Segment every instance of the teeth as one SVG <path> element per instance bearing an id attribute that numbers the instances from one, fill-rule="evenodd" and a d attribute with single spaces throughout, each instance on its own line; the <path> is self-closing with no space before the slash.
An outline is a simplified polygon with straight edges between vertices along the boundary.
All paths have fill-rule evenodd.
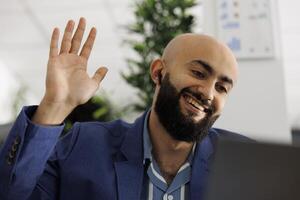
<path id="1" fill-rule="evenodd" d="M 202 111 L 204 111 L 204 108 L 196 101 L 192 98 L 188 96 L 186 96 L 186 98 L 187 102 L 191 104 L 197 108 L 198 109 Z"/>

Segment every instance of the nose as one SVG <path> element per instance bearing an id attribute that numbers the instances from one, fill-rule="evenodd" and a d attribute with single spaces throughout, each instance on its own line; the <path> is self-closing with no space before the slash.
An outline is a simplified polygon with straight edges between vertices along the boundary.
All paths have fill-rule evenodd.
<path id="1" fill-rule="evenodd" d="M 213 102 L 214 96 L 214 84 L 207 84 L 200 86 L 198 89 L 202 96 L 202 99 L 208 103 L 210 104 L 212 100 Z"/>

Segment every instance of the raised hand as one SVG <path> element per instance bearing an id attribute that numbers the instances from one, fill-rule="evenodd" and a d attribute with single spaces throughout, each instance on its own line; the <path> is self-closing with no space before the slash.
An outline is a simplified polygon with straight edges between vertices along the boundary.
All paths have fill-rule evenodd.
<path id="1" fill-rule="evenodd" d="M 80 49 L 86 25 L 85 19 L 81 17 L 77 28 L 73 37 L 72 38 L 75 23 L 71 19 L 67 24 L 64 33 L 60 49 L 58 48 L 59 33 L 59 29 L 55 27 L 51 39 L 46 81 L 46 91 L 39 107 L 32 120 L 37 123 L 42 124 L 54 124 L 61 123 L 64 119 L 75 107 L 88 101 L 94 94 L 98 88 L 100 83 L 105 76 L 107 71 L 106 67 L 100 67 L 91 78 L 87 73 L 87 64 L 96 36 L 96 29 L 92 28 L 81 50 Z"/>

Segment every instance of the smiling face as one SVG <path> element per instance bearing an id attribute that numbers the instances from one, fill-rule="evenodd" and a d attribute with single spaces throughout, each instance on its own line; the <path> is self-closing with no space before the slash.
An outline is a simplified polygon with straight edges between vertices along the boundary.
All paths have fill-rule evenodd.
<path id="1" fill-rule="evenodd" d="M 169 43 L 164 52 L 162 60 L 157 60 L 152 63 L 151 70 L 151 75 L 157 86 L 154 98 L 154 109 L 161 123 L 172 137 L 178 140 L 189 141 L 198 141 L 207 135 L 208 130 L 220 115 L 222 111 L 228 95 L 237 79 L 237 64 L 235 59 L 231 52 L 227 47 L 208 36 L 193 34 L 185 34 L 175 38 Z"/>

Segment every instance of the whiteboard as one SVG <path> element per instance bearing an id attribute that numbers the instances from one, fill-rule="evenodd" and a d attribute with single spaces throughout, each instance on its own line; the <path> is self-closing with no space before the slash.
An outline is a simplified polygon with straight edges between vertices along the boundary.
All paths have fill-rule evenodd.
<path id="1" fill-rule="evenodd" d="M 274 44 L 271 10 L 270 0 L 217 0 L 216 7 L 217 5 L 217 37 L 228 45 L 234 53 L 237 58 L 242 59 L 249 59 L 270 58 L 274 57 Z"/>

